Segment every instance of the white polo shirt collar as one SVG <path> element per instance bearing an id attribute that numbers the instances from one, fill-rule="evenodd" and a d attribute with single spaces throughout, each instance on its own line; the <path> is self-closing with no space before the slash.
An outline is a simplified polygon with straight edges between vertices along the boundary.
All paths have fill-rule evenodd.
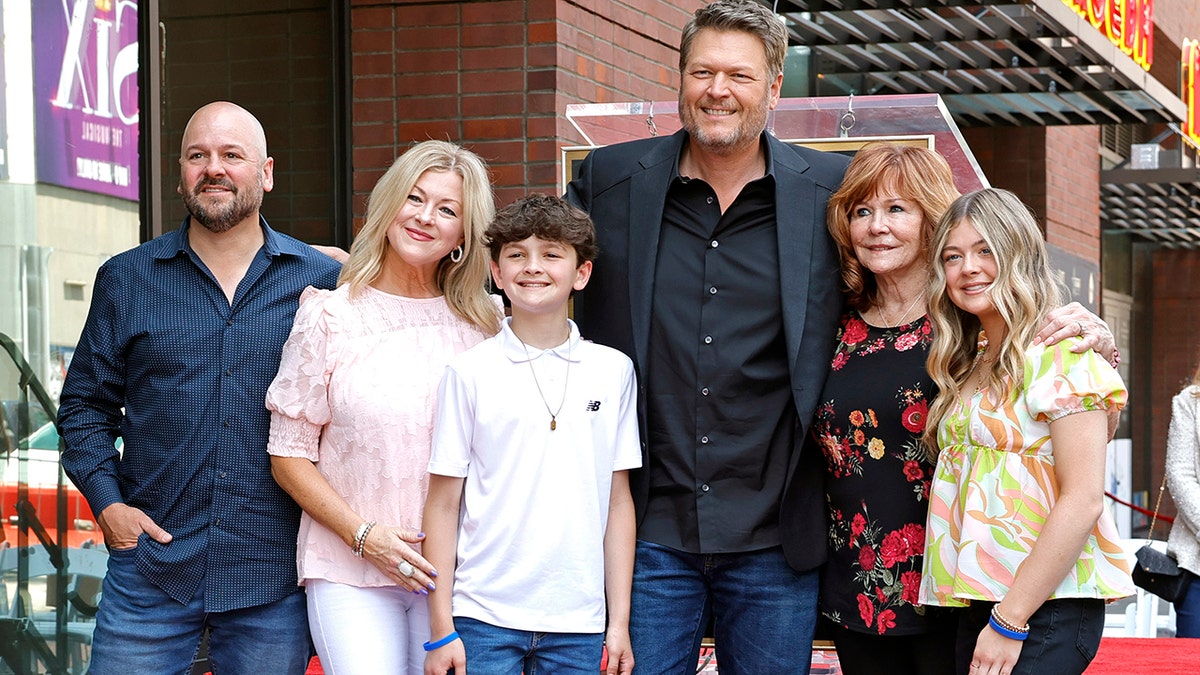
<path id="1" fill-rule="evenodd" d="M 558 346 L 545 350 L 534 347 L 527 348 L 511 329 L 511 317 L 506 317 L 498 337 L 503 353 L 514 363 L 521 363 L 535 360 L 545 354 L 553 353 L 565 361 L 578 363 L 580 359 L 579 347 L 580 335 L 575 323 L 568 319 L 568 324 L 570 328 L 570 335 L 568 339 Z"/>

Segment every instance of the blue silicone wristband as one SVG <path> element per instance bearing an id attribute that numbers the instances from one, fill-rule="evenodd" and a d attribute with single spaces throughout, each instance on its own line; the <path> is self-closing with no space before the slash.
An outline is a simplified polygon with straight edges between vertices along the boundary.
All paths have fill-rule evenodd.
<path id="1" fill-rule="evenodd" d="M 994 631 L 1003 636 L 1014 640 L 1021 641 L 1027 640 L 1028 632 L 1019 632 L 1011 630 L 998 623 L 994 617 L 989 617 L 989 625 Z"/>
<path id="2" fill-rule="evenodd" d="M 453 641 L 459 638 L 457 631 L 452 631 L 450 634 L 434 642 L 425 642 L 423 645 L 425 651 L 430 652 L 448 644 Z"/>

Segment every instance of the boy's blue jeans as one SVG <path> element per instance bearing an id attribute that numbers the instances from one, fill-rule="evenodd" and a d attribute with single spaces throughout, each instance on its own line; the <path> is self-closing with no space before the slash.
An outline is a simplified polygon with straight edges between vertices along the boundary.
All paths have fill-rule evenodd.
<path id="1" fill-rule="evenodd" d="M 466 652 L 467 669 L 470 675 L 531 675 L 597 675 L 601 662 L 604 635 L 600 633 L 593 634 L 536 632 L 507 629 L 466 617 L 454 617 L 454 623 Z"/>
<path id="2" fill-rule="evenodd" d="M 305 595 L 301 590 L 273 603 L 228 612 L 206 613 L 203 606 L 203 583 L 188 605 L 179 604 L 146 579 L 136 568 L 136 552 L 132 549 L 111 551 L 94 633 L 90 674 L 95 675 L 130 675 L 142 673 L 189 674 L 205 628 L 210 628 L 209 659 L 215 673 L 267 673 L 283 675 L 304 675 L 311 651 Z M 211 578 L 208 583 L 221 583 Z"/>

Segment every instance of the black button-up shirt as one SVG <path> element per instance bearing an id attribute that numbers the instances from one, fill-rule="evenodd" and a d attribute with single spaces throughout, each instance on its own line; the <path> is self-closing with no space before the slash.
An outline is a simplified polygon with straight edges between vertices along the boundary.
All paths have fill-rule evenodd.
<path id="1" fill-rule="evenodd" d="M 141 509 L 174 537 L 167 545 L 142 536 L 137 547 L 137 568 L 176 601 L 189 602 L 203 582 L 206 611 L 225 611 L 270 603 L 297 590 L 295 555 L 299 508 L 271 477 L 266 449 L 270 418 L 264 395 L 278 369 L 282 347 L 290 332 L 301 291 L 309 285 L 333 289 L 340 265 L 305 244 L 272 230 L 261 220 L 265 241 L 239 285 L 232 303 L 187 242 L 189 224 L 109 260 L 98 270 L 90 311 L 62 390 L 58 429 L 67 441 L 62 466 L 97 514 L 116 501 Z M 117 436 L 124 437 L 124 452 L 119 458 L 113 444 Z"/>
<path id="2" fill-rule="evenodd" d="M 778 517 L 796 425 L 781 312 L 781 297 L 773 173 L 747 184 L 723 215 L 714 189 L 701 180 L 675 177 L 668 191 L 661 228 L 650 329 L 647 377 L 647 424 L 650 495 L 638 538 L 694 553 L 745 552 L 779 544 Z"/>

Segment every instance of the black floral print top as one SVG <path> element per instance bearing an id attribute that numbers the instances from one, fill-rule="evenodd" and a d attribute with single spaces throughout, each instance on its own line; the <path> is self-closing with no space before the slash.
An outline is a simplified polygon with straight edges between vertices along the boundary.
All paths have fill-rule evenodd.
<path id="1" fill-rule="evenodd" d="M 915 605 L 920 583 L 925 536 L 924 532 L 933 467 L 918 440 L 925 428 L 928 405 L 936 395 L 924 364 L 932 338 L 927 316 L 905 325 L 887 329 L 869 326 L 856 311 L 851 311 L 842 317 L 838 345 L 811 431 L 826 460 L 825 488 L 829 514 L 829 559 L 822 574 L 821 611 L 826 617 L 847 629 L 881 635 L 900 635 L 926 632 L 925 609 Z"/>

